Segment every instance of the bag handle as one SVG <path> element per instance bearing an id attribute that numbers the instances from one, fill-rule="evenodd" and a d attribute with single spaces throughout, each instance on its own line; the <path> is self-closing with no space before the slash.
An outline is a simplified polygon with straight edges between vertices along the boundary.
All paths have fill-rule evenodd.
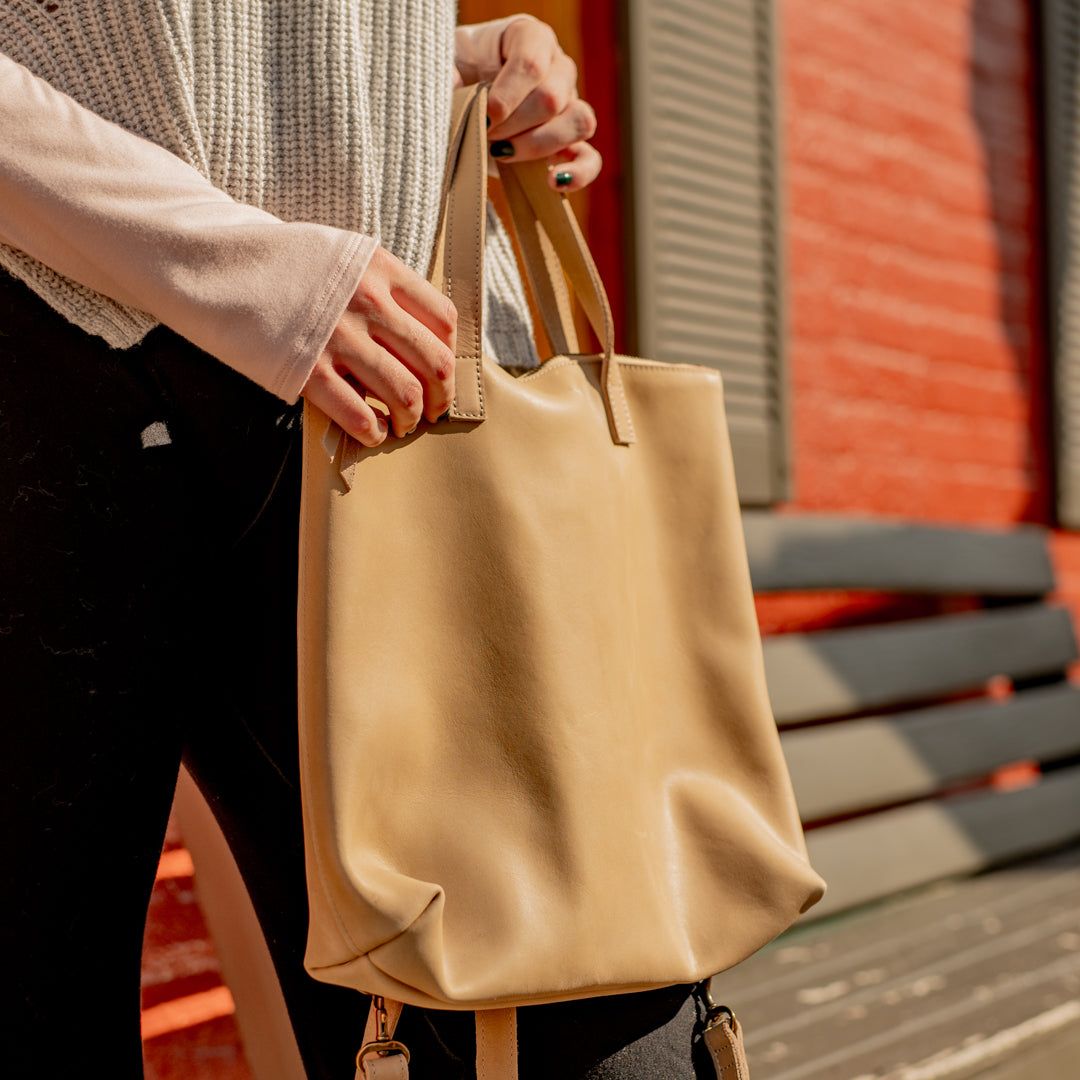
<path id="1" fill-rule="evenodd" d="M 548 165 L 542 160 L 497 163 L 525 260 L 530 285 L 540 285 L 534 292 L 544 291 L 557 296 L 565 293 L 564 269 L 569 277 L 576 298 L 584 311 L 605 353 L 613 354 L 614 330 L 609 301 L 571 204 L 564 193 L 552 191 L 547 182 Z M 558 314 L 566 316 L 571 326 L 556 327 L 556 334 L 567 339 L 571 338 L 572 312 L 560 304 Z"/>
<path id="2" fill-rule="evenodd" d="M 485 247 L 488 155 L 485 123 L 489 82 L 481 82 L 454 90 L 450 140 L 438 229 L 428 279 L 453 300 L 458 311 L 456 397 L 449 414 L 452 419 L 484 419 L 482 339 L 483 297 L 483 260 Z M 602 348 L 601 391 L 613 440 L 620 444 L 631 444 L 635 438 L 619 364 L 614 357 L 614 333 L 610 305 L 590 251 L 565 192 L 556 192 L 547 184 L 545 161 L 500 164 L 499 172 L 515 209 L 515 220 L 534 297 L 551 325 L 552 306 L 560 313 L 553 345 L 576 345 L 565 292 L 565 280 L 554 268 L 556 258 L 569 278 L 575 294 L 596 333 Z M 541 259 L 545 249 L 536 227 L 540 225 L 552 250 Z"/>
<path id="3" fill-rule="evenodd" d="M 542 160 L 517 162 L 497 162 L 525 258 L 527 275 L 540 308 L 545 311 L 544 295 L 554 299 L 546 304 L 549 335 L 558 351 L 577 352 L 576 334 L 563 269 L 569 278 L 576 299 L 582 307 L 602 346 L 601 385 L 613 437 L 617 443 L 628 444 L 635 439 L 620 368 L 614 356 L 614 326 L 609 300 L 591 252 L 567 195 L 548 186 L 548 165 Z M 556 337 L 550 333 L 557 317 Z"/>
<path id="4" fill-rule="evenodd" d="M 568 289 L 561 264 L 548 236 L 538 221 L 515 173 L 505 163 L 499 170 L 508 204 L 511 210 L 514 232 L 519 241 L 530 286 L 555 355 L 579 354 L 580 349 L 574 315 L 574 299 Z"/>
<path id="5" fill-rule="evenodd" d="M 427 279 L 452 300 L 458 312 L 456 360 L 456 395 L 448 413 L 452 419 L 484 420 L 485 414 L 482 365 L 483 257 L 486 244 L 486 207 L 487 189 L 486 136 L 480 122 L 486 112 L 487 84 L 474 84 L 453 91 L 451 129 L 443 180 L 439 222 Z"/>

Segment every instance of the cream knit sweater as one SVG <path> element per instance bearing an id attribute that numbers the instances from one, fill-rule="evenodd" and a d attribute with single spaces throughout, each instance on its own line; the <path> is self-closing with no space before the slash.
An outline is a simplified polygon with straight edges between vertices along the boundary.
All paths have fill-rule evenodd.
<path id="1" fill-rule="evenodd" d="M 379 242 L 423 275 L 434 240 L 453 86 L 456 4 L 447 0 L 136 0 L 3 0 L 0 13 L 0 263 L 69 319 L 117 348 L 132 346 L 158 323 L 165 323 L 288 402 L 294 402 Z M 485 351 L 503 363 L 537 364 L 529 312 L 510 240 L 489 199 L 485 267 Z"/>

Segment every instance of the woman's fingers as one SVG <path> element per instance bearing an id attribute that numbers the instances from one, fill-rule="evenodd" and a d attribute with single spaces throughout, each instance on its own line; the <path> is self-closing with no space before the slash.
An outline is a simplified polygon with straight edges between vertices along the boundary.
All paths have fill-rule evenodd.
<path id="1" fill-rule="evenodd" d="M 335 357 L 336 365 L 352 374 L 367 391 L 386 405 L 389 411 L 394 435 L 400 437 L 412 431 L 419 422 L 424 412 L 425 400 L 425 387 L 406 365 L 372 337 L 358 335 L 351 346 L 338 352 Z"/>
<path id="2" fill-rule="evenodd" d="M 589 139 L 595 133 L 597 125 L 596 116 L 591 104 L 576 96 L 559 115 L 516 136 L 511 142 L 513 154 L 498 154 L 498 148 L 493 144 L 492 153 L 501 159 L 513 161 L 548 158 L 577 142 Z"/>
<path id="3" fill-rule="evenodd" d="M 503 161 L 543 160 L 568 162 L 572 168 L 555 170 L 549 183 L 561 191 L 573 191 L 585 186 L 597 177 L 602 161 L 600 153 L 583 145 L 595 133 L 597 122 L 593 107 L 581 99 L 577 89 L 578 69 L 574 60 L 561 48 L 554 28 L 535 17 L 525 13 L 497 23 L 482 24 L 475 34 L 460 34 L 461 60 L 467 70 L 478 78 L 494 64 L 493 54 L 497 52 L 501 62 L 488 90 L 488 137 L 492 156 Z M 492 36 L 497 30 L 499 40 L 492 42 Z"/>
<path id="4" fill-rule="evenodd" d="M 501 34 L 501 51 L 504 62 L 490 85 L 488 99 L 488 111 L 493 129 L 518 109 L 525 99 L 547 74 L 555 59 L 561 52 L 557 37 L 552 27 L 532 16 L 522 16 L 513 20 Z"/>
<path id="5" fill-rule="evenodd" d="M 559 191 L 566 192 L 574 191 L 584 187 L 595 180 L 602 168 L 602 155 L 590 142 L 580 141 L 562 149 L 550 157 L 554 167 L 548 171 L 548 185 Z M 557 177 L 566 172 L 571 176 L 569 182 L 559 184 Z"/>
<path id="6" fill-rule="evenodd" d="M 425 325 L 405 312 L 389 313 L 385 322 L 369 330 L 373 339 L 396 357 L 421 381 L 424 390 L 423 415 L 433 423 L 450 407 L 455 395 L 455 352 Z"/>
<path id="7" fill-rule="evenodd" d="M 381 245 L 373 254 L 346 309 L 338 321 L 302 393 L 311 398 L 339 424 L 366 445 L 377 445 L 386 434 L 386 421 L 378 416 L 363 399 L 365 391 L 386 406 L 394 435 L 401 437 L 415 428 L 423 415 L 434 422 L 453 401 L 457 312 L 451 300 Z"/>
<path id="8" fill-rule="evenodd" d="M 512 139 L 530 129 L 547 122 L 563 113 L 578 96 L 577 85 L 578 71 L 576 63 L 569 55 L 560 52 L 553 60 L 545 74 L 532 85 L 513 113 L 498 122 L 493 118 L 488 130 L 488 138 L 493 141 Z M 489 90 L 489 115 L 491 111 Z"/>
<path id="9" fill-rule="evenodd" d="M 515 161 L 546 159 L 557 166 L 564 162 L 570 167 L 558 167 L 550 172 L 549 184 L 562 192 L 578 190 L 595 180 L 602 166 L 602 158 L 599 152 L 587 142 L 596 132 L 597 120 L 594 108 L 578 95 L 576 87 L 577 67 L 567 54 L 559 54 L 546 77 L 533 89 L 514 113 L 501 124 L 492 126 L 489 132 L 491 154 L 500 160 Z M 556 181 L 559 176 L 565 177 L 563 184 Z"/>
<path id="10" fill-rule="evenodd" d="M 338 371 L 329 355 L 324 352 L 317 362 L 304 388 L 303 395 L 332 419 L 350 435 L 366 446 L 375 447 L 384 441 L 389 430 L 387 421 L 364 400 L 363 394 Z"/>
<path id="11" fill-rule="evenodd" d="M 453 352 L 456 348 L 457 310 L 451 300 L 424 278 L 405 267 L 409 275 L 390 278 L 388 282 L 390 296 L 398 307 L 423 325 Z"/>

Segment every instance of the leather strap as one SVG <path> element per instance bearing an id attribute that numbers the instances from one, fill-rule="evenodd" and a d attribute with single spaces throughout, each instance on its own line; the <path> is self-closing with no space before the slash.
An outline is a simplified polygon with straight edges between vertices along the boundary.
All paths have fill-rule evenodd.
<path id="1" fill-rule="evenodd" d="M 517 1012 L 515 1007 L 475 1010 L 476 1038 L 476 1080 L 517 1080 Z M 385 1056 L 365 1055 L 356 1072 L 356 1080 L 409 1080 L 408 1062 L 405 1053 L 390 1053 Z M 384 998 L 383 1002 L 387 1012 L 386 1036 L 392 1038 L 403 1007 L 402 1002 Z M 363 1046 L 375 1041 L 378 1031 L 378 1014 L 376 1001 L 373 997 L 364 1033 Z"/>
<path id="2" fill-rule="evenodd" d="M 743 1043 L 741 1026 L 734 1013 L 728 1012 L 710 1021 L 704 1031 L 702 1037 L 717 1076 L 718 1080 L 749 1080 L 750 1075 Z"/>
<path id="3" fill-rule="evenodd" d="M 609 301 L 589 248 L 566 194 L 552 190 L 547 182 L 548 166 L 543 159 L 515 163 L 503 162 L 498 166 L 520 236 L 531 237 L 531 230 L 518 224 L 525 203 L 547 236 L 601 345 L 603 352 L 601 383 L 613 440 L 621 444 L 633 443 L 635 438 L 620 367 L 614 359 L 614 327 Z M 527 261 L 529 281 L 544 274 L 549 277 L 551 291 L 557 293 L 562 275 L 554 272 L 550 260 L 537 260 L 531 239 L 522 239 L 522 249 Z"/>
<path id="4" fill-rule="evenodd" d="M 409 1080 L 408 1057 L 403 1053 L 392 1053 L 381 1056 L 374 1054 L 363 1055 L 363 1049 L 378 1038 L 378 1017 L 377 998 L 373 996 L 364 1032 L 361 1053 L 358 1060 L 355 1080 Z M 386 1038 L 393 1038 L 394 1031 L 403 1007 L 403 1002 L 382 998 L 383 1004 L 386 1010 Z"/>
<path id="5" fill-rule="evenodd" d="M 355 1080 L 409 1080 L 409 1068 L 407 1059 L 403 1055 L 393 1054 L 385 1057 L 370 1057 L 365 1060 L 362 1073 L 358 1071 Z"/>
<path id="6" fill-rule="evenodd" d="M 509 1008 L 475 1010 L 476 1042 L 476 1080 L 516 1080 L 518 1075 L 517 1048 L 517 1009 Z M 729 1008 L 717 1008 L 708 1020 L 702 1037 L 718 1080 L 749 1080 L 750 1076 L 740 1022 Z M 404 1053 L 392 1053 L 385 1056 L 367 1055 L 357 1070 L 356 1080 L 409 1080 L 408 1061 Z M 387 1013 L 386 1036 L 392 1038 L 403 1007 L 403 1002 L 383 999 Z M 375 1040 L 377 1033 L 377 1009 L 373 998 L 364 1033 L 363 1046 Z"/>
<path id="7" fill-rule="evenodd" d="M 518 1073 L 517 1050 L 517 1011 L 515 1007 L 477 1010 L 475 1014 L 476 1036 L 476 1068 L 477 1080 L 516 1080 Z"/>
<path id="8" fill-rule="evenodd" d="M 454 94 L 451 107 L 450 132 L 439 200 L 439 219 L 436 231 L 436 240 L 428 267 L 427 280 L 442 287 L 442 267 L 436 273 L 436 265 L 444 252 L 444 230 L 449 190 L 460 151 L 469 105 L 479 87 L 473 86 L 467 91 L 462 91 Z"/>
<path id="9" fill-rule="evenodd" d="M 482 355 L 483 295 L 483 260 L 485 247 L 488 162 L 485 118 L 489 83 L 483 82 L 455 91 L 440 221 L 429 276 L 453 301 L 458 311 L 456 398 L 448 413 L 452 419 L 482 420 L 485 416 Z M 613 440 L 624 445 L 635 440 L 620 367 L 613 357 L 614 328 L 607 296 L 586 242 L 565 194 L 553 191 L 547 184 L 544 160 L 499 165 L 499 174 L 510 192 L 520 179 L 513 197 L 519 215 L 532 216 L 542 227 L 552 251 L 544 249 L 544 239 L 531 240 L 536 228 L 516 227 L 526 238 L 522 244 L 529 280 L 542 283 L 533 292 L 559 347 L 577 345 L 563 276 L 553 266 L 560 263 L 603 348 L 601 388 Z"/>
<path id="10" fill-rule="evenodd" d="M 567 286 L 565 276 L 550 240 L 540 224 L 519 182 L 504 182 L 504 189 L 511 212 L 515 232 L 522 250 L 523 259 L 530 286 L 555 355 L 566 355 L 580 352 L 573 312 L 573 301 Z M 502 179 L 513 174 L 507 170 L 499 173 Z"/>
<path id="11" fill-rule="evenodd" d="M 449 412 L 451 419 L 484 420 L 485 416 L 482 363 L 483 260 L 486 241 L 487 145 L 484 122 L 488 83 L 478 83 L 454 94 L 451 118 L 451 128 L 437 236 L 428 279 L 453 301 L 458 313 L 456 349 L 456 395 Z"/>
<path id="12" fill-rule="evenodd" d="M 475 1012 L 476 1038 L 476 1080 L 517 1080 L 518 1072 L 517 1052 L 517 1009 L 511 1007 L 499 1009 L 482 1009 Z M 740 1021 L 730 1009 L 723 1007 L 715 1010 L 708 1020 L 702 1037 L 718 1080 L 750 1080 Z M 408 1060 L 404 1054 L 396 1053 L 383 1057 L 371 1055 L 365 1057 L 356 1074 L 356 1080 L 409 1080 Z M 403 1007 L 403 1002 L 383 999 L 387 1013 L 386 1034 L 392 1038 Z M 363 1046 L 375 1040 L 377 1033 L 377 1009 L 373 998 L 365 1029 Z"/>

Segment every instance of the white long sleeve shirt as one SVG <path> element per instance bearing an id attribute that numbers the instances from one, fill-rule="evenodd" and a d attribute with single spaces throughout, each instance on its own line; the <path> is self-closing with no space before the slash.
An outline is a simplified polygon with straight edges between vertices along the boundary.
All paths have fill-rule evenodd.
<path id="1" fill-rule="evenodd" d="M 0 265 L 21 278 L 71 321 L 123 348 L 162 322 L 287 402 L 294 403 L 379 242 L 423 274 L 433 241 L 446 144 L 450 93 L 457 77 L 453 62 L 453 4 L 429 3 L 418 11 L 385 1 L 348 5 L 358 21 L 330 26 L 340 4 L 274 5 L 256 21 L 236 22 L 237 0 L 195 1 L 192 14 L 172 0 L 109 6 L 90 17 L 80 14 L 88 5 L 68 5 L 52 16 L 30 0 L 13 0 L 0 7 Z M 535 364 L 531 322 L 511 244 L 489 200 L 485 285 L 488 295 L 487 352 Z M 505 19 L 457 35 L 458 53 L 480 64 Z M 137 68 L 142 58 L 157 65 L 151 74 Z M 261 57 L 243 50 L 261 41 Z M 88 70 L 97 58 L 104 71 Z"/>
<path id="2" fill-rule="evenodd" d="M 236 201 L 171 152 L 98 116 L 6 56 L 0 55 L 0 239 L 61 274 L 121 303 L 146 312 L 285 400 L 294 401 L 350 298 L 378 242 L 378 237 L 310 222 L 287 222 L 261 209 Z"/>

